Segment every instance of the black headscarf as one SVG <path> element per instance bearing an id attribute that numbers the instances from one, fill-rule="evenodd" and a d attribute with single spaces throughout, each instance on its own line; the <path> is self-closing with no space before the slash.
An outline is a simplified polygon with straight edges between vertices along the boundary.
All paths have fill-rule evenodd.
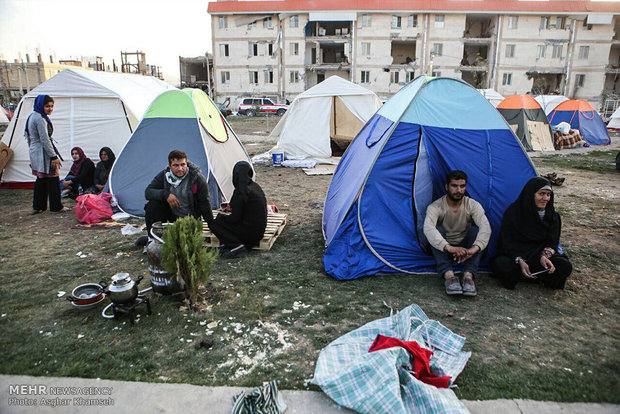
<path id="1" fill-rule="evenodd" d="M 247 195 L 248 193 L 248 185 L 252 183 L 253 171 L 251 166 L 248 162 L 244 161 L 238 161 L 233 168 L 232 181 L 235 188 L 240 194 Z"/>
<path id="2" fill-rule="evenodd" d="M 116 158 L 115 155 L 112 150 L 108 147 L 102 147 L 99 152 L 99 156 L 101 160 L 101 151 L 105 151 L 108 156 L 108 160 L 106 161 L 100 160 L 101 163 L 106 169 L 109 172 Z"/>
<path id="3" fill-rule="evenodd" d="M 561 227 L 560 217 L 554 210 L 554 195 L 551 191 L 550 199 L 546 206 L 544 215 L 541 219 L 534 201 L 535 193 L 545 186 L 550 186 L 549 180 L 541 177 L 536 177 L 529 180 L 522 190 L 517 200 L 508 207 L 504 214 L 499 237 L 498 252 L 513 257 L 519 256 L 528 259 L 537 259 L 544 248 L 549 247 L 558 250 Z"/>

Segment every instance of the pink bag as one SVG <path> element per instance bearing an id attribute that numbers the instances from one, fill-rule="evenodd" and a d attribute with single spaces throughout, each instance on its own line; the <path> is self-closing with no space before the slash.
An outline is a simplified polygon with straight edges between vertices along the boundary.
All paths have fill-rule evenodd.
<path id="1" fill-rule="evenodd" d="M 80 223 L 90 224 L 99 223 L 104 221 L 110 219 L 113 214 L 113 211 L 110 202 L 112 195 L 108 193 L 102 193 L 98 194 L 86 194 L 76 197 L 77 204 L 75 208 L 76 218 Z"/>

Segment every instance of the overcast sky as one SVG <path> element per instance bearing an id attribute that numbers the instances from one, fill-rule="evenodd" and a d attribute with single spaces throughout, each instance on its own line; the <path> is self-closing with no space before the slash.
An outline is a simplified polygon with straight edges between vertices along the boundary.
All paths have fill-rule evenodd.
<path id="1" fill-rule="evenodd" d="M 208 0 L 0 0 L 0 57 L 11 62 L 21 55 L 25 62 L 25 54 L 29 52 L 31 61 L 36 61 L 36 50 L 40 51 L 45 61 L 49 61 L 49 55 L 55 55 L 56 60 L 76 58 L 83 56 L 102 56 L 106 65 L 112 66 L 112 58 L 120 68 L 120 51 L 134 52 L 139 51 L 146 53 L 146 63 L 162 67 L 163 76 L 169 83 L 177 84 L 179 80 L 179 69 L 178 56 L 197 56 L 211 50 L 211 22 L 207 12 Z"/>

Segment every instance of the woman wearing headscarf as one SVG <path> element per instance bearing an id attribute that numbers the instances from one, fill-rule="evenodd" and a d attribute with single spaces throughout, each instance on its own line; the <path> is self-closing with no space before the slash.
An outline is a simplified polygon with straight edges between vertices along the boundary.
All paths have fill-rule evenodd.
<path id="1" fill-rule="evenodd" d="M 73 147 L 71 150 L 71 155 L 73 159 L 73 163 L 69 173 L 61 183 L 63 188 L 62 194 L 74 199 L 88 189 L 92 187 L 94 183 L 95 167 L 94 163 L 88 158 L 80 147 Z"/>
<path id="2" fill-rule="evenodd" d="M 50 211 L 57 212 L 70 210 L 62 206 L 59 185 L 59 169 L 61 165 L 58 152 L 52 141 L 53 125 L 48 116 L 52 114 L 54 107 L 54 101 L 49 95 L 40 95 L 35 98 L 34 111 L 28 118 L 26 122 L 25 135 L 29 148 L 30 165 L 34 176 L 36 176 L 34 187 L 32 215 L 44 212 L 47 208 L 48 198 Z"/>
<path id="3" fill-rule="evenodd" d="M 213 222 L 208 225 L 212 232 L 220 241 L 224 247 L 222 256 L 226 258 L 237 258 L 247 256 L 248 248 L 258 243 L 263 237 L 267 222 L 267 213 L 266 198 L 260 186 L 252 180 L 253 171 L 249 163 L 241 161 L 234 165 L 232 181 L 235 188 L 229 204 L 231 210 L 230 214 L 219 214 Z"/>
<path id="4" fill-rule="evenodd" d="M 90 188 L 90 192 L 97 194 L 101 192 L 105 186 L 107 182 L 109 174 L 113 165 L 115 161 L 115 155 L 112 150 L 108 147 L 102 147 L 99 152 L 100 161 L 96 164 L 94 176 L 94 186 Z"/>
<path id="5" fill-rule="evenodd" d="M 500 231 L 498 245 L 498 254 L 494 259 L 492 264 L 494 276 L 500 278 L 504 286 L 509 289 L 514 289 L 517 283 L 521 281 L 540 281 L 553 289 L 563 289 L 566 281 L 572 271 L 572 266 L 567 256 L 559 252 L 560 246 L 561 220 L 559 214 L 555 211 L 553 190 L 548 180 L 541 177 L 536 177 L 529 180 L 522 190 L 517 200 L 508 207 L 504 214 Z"/>

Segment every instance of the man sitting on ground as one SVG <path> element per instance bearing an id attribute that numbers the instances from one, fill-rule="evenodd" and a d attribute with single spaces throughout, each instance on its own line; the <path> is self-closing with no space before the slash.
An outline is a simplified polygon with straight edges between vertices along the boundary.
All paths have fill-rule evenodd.
<path id="1" fill-rule="evenodd" d="M 476 201 L 465 195 L 467 183 L 467 176 L 463 171 L 454 170 L 447 175 L 445 187 L 447 194 L 436 200 L 428 206 L 424 223 L 424 234 L 431 245 L 436 262 L 438 274 L 444 278 L 445 287 L 447 295 L 463 294 L 469 296 L 476 296 L 476 288 L 473 280 L 477 272 L 480 259 L 480 252 L 486 248 L 491 234 L 491 228 L 482 206 Z M 463 281 L 462 285 L 455 275 L 451 264 L 452 260 L 464 264 Z"/>
<path id="2" fill-rule="evenodd" d="M 169 166 L 159 173 L 155 177 L 147 187 L 145 191 L 145 196 L 148 201 L 145 207 L 145 218 L 148 235 L 154 222 L 174 222 L 178 218 L 190 215 L 198 219 L 202 216 L 207 223 L 212 222 L 213 218 L 209 197 L 207 182 L 198 166 L 188 161 L 186 153 L 180 150 L 172 150 L 168 156 Z M 141 244 L 146 244 L 145 238 Z"/>

